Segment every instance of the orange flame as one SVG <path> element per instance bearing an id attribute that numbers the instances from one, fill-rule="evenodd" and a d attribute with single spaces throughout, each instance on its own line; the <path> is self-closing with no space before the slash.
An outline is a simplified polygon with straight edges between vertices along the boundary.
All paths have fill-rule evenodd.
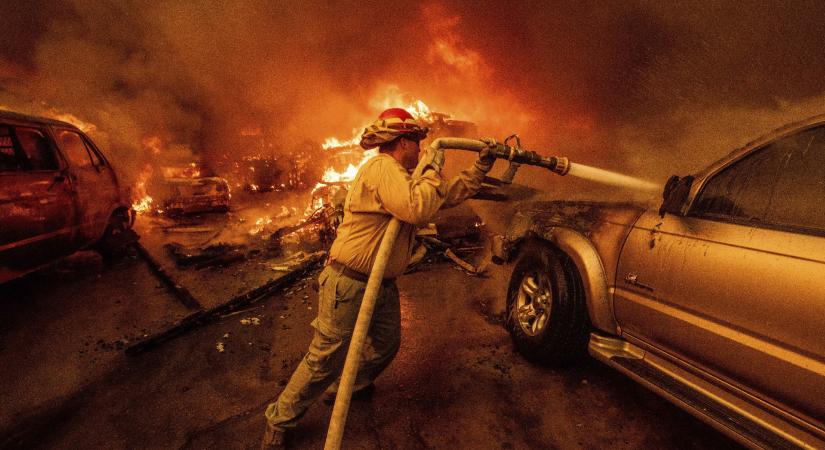
<path id="1" fill-rule="evenodd" d="M 149 211 L 153 202 L 153 198 L 149 196 L 146 190 L 146 183 L 153 171 L 152 165 L 146 164 L 138 177 L 137 181 L 133 188 L 132 193 L 133 198 L 132 209 L 137 213 L 142 214 Z"/>
<path id="2" fill-rule="evenodd" d="M 72 114 L 68 113 L 62 113 L 54 109 L 49 109 L 45 115 L 54 119 L 69 123 L 74 125 L 78 128 L 85 133 L 96 130 L 97 127 L 94 124 L 87 122 L 81 120 Z"/>

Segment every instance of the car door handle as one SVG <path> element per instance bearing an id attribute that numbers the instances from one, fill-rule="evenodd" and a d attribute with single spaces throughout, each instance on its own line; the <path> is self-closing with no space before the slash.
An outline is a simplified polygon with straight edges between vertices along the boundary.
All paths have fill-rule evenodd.
<path id="1" fill-rule="evenodd" d="M 64 174 L 60 173 L 61 174 L 57 174 L 53 179 L 52 182 L 47 189 L 47 191 L 51 191 L 56 185 L 62 183 L 66 180 L 66 176 Z"/>
<path id="2" fill-rule="evenodd" d="M 626 283 L 648 290 L 653 291 L 653 287 L 640 281 L 637 274 L 632 273 L 628 273 L 624 279 Z"/>

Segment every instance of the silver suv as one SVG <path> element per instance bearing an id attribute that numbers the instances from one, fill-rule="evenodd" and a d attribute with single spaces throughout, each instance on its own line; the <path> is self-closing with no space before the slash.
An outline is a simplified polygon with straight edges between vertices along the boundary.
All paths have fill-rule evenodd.
<path id="1" fill-rule="evenodd" d="M 664 190 L 664 201 L 658 210 L 627 204 L 572 202 L 548 202 L 527 204 L 517 212 L 505 236 L 498 237 L 495 254 L 498 261 L 513 261 L 508 297 L 508 327 L 518 349 L 528 358 L 552 365 L 565 365 L 587 352 L 746 445 L 755 448 L 825 448 L 825 116 L 819 116 L 776 131 L 736 151 L 698 174 L 671 178 Z"/>

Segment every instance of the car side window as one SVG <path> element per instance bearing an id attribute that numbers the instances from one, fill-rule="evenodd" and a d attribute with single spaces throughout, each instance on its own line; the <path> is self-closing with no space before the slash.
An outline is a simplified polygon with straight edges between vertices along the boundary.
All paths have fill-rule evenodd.
<path id="1" fill-rule="evenodd" d="M 13 138 L 9 127 L 0 126 L 0 172 L 15 171 L 23 169 L 23 162 L 15 147 Z"/>
<path id="2" fill-rule="evenodd" d="M 56 134 L 61 147 L 64 152 L 73 165 L 78 168 L 93 166 L 93 162 L 85 145 L 80 135 L 74 131 L 66 130 L 58 130 Z"/>
<path id="3" fill-rule="evenodd" d="M 781 169 L 766 211 L 765 221 L 778 226 L 799 228 L 803 231 L 810 230 L 825 232 L 825 125 L 797 134 L 782 151 L 783 156 Z"/>
<path id="4" fill-rule="evenodd" d="M 105 166 L 106 162 L 105 160 L 96 148 L 88 139 L 89 138 L 84 137 L 84 142 L 93 160 L 95 165 L 100 166 Z"/>
<path id="5" fill-rule="evenodd" d="M 825 193 L 825 127 L 820 126 L 779 139 L 756 150 L 725 168 L 710 179 L 699 194 L 689 214 L 693 216 L 758 226 L 806 231 L 813 229 L 825 231 L 825 217 L 822 200 Z"/>
<path id="6" fill-rule="evenodd" d="M 21 148 L 28 159 L 30 169 L 35 170 L 58 170 L 58 163 L 53 150 L 48 139 L 43 131 L 38 129 L 25 127 L 15 127 L 15 133 Z"/>

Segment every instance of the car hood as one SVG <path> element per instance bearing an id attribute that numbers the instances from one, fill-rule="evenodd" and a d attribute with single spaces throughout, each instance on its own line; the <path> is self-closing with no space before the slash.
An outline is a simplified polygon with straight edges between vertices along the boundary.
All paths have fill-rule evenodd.
<path id="1" fill-rule="evenodd" d="M 519 228 L 518 224 L 522 223 L 535 231 L 539 229 L 561 226 L 567 227 L 588 235 L 599 225 L 611 225 L 623 227 L 629 227 L 634 223 L 645 209 L 643 205 L 634 203 L 622 202 L 568 201 L 538 201 L 524 204 L 516 211 L 510 229 L 513 230 Z"/>

